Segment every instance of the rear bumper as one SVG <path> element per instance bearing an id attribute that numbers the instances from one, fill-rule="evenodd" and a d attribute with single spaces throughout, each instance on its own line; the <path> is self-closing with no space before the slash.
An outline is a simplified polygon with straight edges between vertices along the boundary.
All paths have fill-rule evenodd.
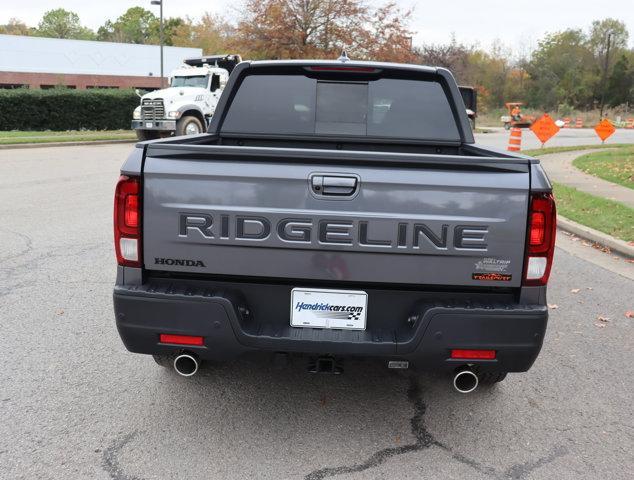
<path id="1" fill-rule="evenodd" d="M 280 303 L 278 315 L 263 315 L 261 305 L 247 289 L 235 288 L 235 284 L 222 285 L 161 280 L 137 286 L 116 286 L 114 293 L 114 306 L 118 331 L 127 349 L 136 353 L 168 355 L 184 350 L 195 352 L 200 358 L 219 361 L 229 360 L 254 351 L 346 356 L 379 357 L 389 360 L 407 360 L 414 366 L 424 369 L 452 369 L 465 363 L 476 364 L 483 370 L 516 372 L 529 370 L 541 348 L 546 328 L 548 315 L 547 307 L 540 305 L 498 304 L 474 304 L 464 300 L 438 302 L 412 301 L 416 294 L 397 293 L 368 289 L 369 299 L 368 329 L 364 332 L 290 327 L 287 311 L 291 286 L 270 286 L 278 295 L 262 293 L 272 303 Z M 496 360 L 449 360 L 450 349 L 493 349 L 497 351 Z M 204 346 L 178 346 L 161 344 L 158 337 L 162 333 L 204 336 Z M 408 304 L 394 307 L 395 317 L 385 324 L 386 313 L 381 303 L 390 304 L 398 294 Z M 248 304 L 245 297 L 252 298 L 256 312 Z M 374 318 L 371 310 L 373 298 L 379 298 L 375 301 Z"/>
<path id="2" fill-rule="evenodd" d="M 133 120 L 131 126 L 133 130 L 146 130 L 169 131 L 176 131 L 176 120 Z"/>

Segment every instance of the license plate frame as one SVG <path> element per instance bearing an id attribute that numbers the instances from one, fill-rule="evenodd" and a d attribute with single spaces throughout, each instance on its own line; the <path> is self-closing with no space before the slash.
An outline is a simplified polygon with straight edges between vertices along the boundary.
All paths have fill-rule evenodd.
<path id="1" fill-rule="evenodd" d="M 368 296 L 366 291 L 331 289 L 307 288 L 297 287 L 291 290 L 290 319 L 290 327 L 353 330 L 362 331 L 366 329 Z"/>

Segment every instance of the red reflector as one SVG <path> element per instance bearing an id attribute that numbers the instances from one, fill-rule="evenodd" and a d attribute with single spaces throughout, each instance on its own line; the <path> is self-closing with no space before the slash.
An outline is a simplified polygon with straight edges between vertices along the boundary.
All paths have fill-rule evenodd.
<path id="1" fill-rule="evenodd" d="M 531 216 L 530 231 L 530 246 L 536 246 L 540 245 L 544 242 L 545 234 L 545 217 L 544 213 L 540 211 L 541 212 L 532 212 Z"/>
<path id="2" fill-rule="evenodd" d="M 160 342 L 163 343 L 184 345 L 188 345 L 203 346 L 203 337 L 201 336 L 174 335 L 171 334 L 160 334 Z"/>
<path id="3" fill-rule="evenodd" d="M 126 196 L 125 203 L 125 224 L 126 226 L 135 228 L 139 226 L 139 214 L 138 195 L 132 194 Z"/>
<path id="4" fill-rule="evenodd" d="M 496 350 L 471 350 L 459 349 L 451 350 L 451 359 L 496 359 Z"/>

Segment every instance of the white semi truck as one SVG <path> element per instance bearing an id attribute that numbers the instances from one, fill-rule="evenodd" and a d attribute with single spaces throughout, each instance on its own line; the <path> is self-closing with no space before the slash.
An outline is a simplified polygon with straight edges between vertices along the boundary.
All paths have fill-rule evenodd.
<path id="1" fill-rule="evenodd" d="M 213 55 L 184 60 L 184 66 L 171 72 L 170 87 L 147 93 L 141 97 L 141 104 L 134 110 L 132 126 L 140 140 L 148 140 L 171 136 L 198 134 L 206 131 L 209 121 L 213 115 L 220 95 L 226 84 L 230 73 L 241 60 L 240 55 Z"/>

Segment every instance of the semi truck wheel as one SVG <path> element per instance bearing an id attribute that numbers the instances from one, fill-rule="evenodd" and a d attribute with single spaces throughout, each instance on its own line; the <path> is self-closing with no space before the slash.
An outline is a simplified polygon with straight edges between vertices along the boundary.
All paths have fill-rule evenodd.
<path id="1" fill-rule="evenodd" d="M 177 122 L 176 129 L 176 136 L 188 135 L 192 135 L 196 134 L 203 133 L 203 126 L 199 119 L 193 116 L 184 116 Z"/>
<path id="2" fill-rule="evenodd" d="M 151 140 L 158 139 L 159 137 L 159 132 L 154 130 L 143 130 L 137 129 L 136 132 L 137 138 L 141 141 Z"/>

